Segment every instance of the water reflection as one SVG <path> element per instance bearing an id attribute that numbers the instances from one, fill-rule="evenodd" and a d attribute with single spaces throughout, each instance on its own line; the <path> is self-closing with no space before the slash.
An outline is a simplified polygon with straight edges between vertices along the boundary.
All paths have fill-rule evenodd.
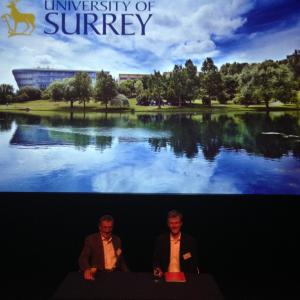
<path id="1" fill-rule="evenodd" d="M 300 118 L 299 113 L 289 113 L 278 112 L 274 113 L 185 114 L 98 114 L 81 116 L 76 114 L 47 117 L 0 113 L 1 146 L 0 153 L 3 158 L 0 167 L 8 169 L 9 178 L 0 180 L 0 190 L 37 190 L 54 191 L 142 192 L 193 193 L 295 193 L 300 194 Z M 27 170 L 28 177 L 17 174 L 27 166 L 24 160 L 25 156 L 28 161 Z M 58 178 L 68 178 L 62 185 Z M 38 160 L 37 164 L 29 166 L 34 160 Z M 20 180 L 20 186 L 12 185 Z"/>

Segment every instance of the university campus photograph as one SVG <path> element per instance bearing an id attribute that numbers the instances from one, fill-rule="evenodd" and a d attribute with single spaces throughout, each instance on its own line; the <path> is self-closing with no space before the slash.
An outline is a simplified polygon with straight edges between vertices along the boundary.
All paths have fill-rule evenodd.
<path id="1" fill-rule="evenodd" d="M 6 230 L 3 234 L 5 264 L 8 274 L 5 283 L 6 299 L 125 299 L 221 300 L 296 299 L 300 298 L 296 240 L 299 234 L 300 184 L 300 2 L 295 0 L 196 0 L 83 1 L 75 0 L 0 0 L 0 218 Z"/>

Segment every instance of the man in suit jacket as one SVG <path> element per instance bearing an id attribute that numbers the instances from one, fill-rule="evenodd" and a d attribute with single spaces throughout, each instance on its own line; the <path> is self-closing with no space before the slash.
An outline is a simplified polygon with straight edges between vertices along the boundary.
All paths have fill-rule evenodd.
<path id="1" fill-rule="evenodd" d="M 181 232 L 181 228 L 183 223 L 182 218 L 182 214 L 174 210 L 173 210 L 168 213 L 167 221 L 170 233 L 160 235 L 157 239 L 156 242 L 153 262 L 154 274 L 159 277 L 162 277 L 163 273 L 168 272 L 178 272 L 195 273 L 199 273 L 198 266 L 198 257 L 197 244 L 195 239 L 189 235 Z"/>
<path id="2" fill-rule="evenodd" d="M 79 258 L 79 265 L 81 270 L 84 274 L 84 279 L 89 280 L 94 280 L 93 274 L 94 275 L 96 271 L 129 271 L 123 257 L 121 242 L 120 238 L 112 233 L 113 229 L 114 219 L 109 215 L 105 215 L 100 218 L 98 227 L 100 232 L 89 235 L 85 240 L 85 243 Z"/>

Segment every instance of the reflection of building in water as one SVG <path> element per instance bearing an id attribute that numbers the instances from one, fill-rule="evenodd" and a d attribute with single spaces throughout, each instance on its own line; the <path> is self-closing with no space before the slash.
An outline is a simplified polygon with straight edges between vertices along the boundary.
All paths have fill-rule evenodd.
<path id="1" fill-rule="evenodd" d="M 127 80 L 141 80 L 143 77 L 148 76 L 150 75 L 148 74 L 119 74 L 119 83 L 123 82 Z"/>
<path id="2" fill-rule="evenodd" d="M 92 83 L 95 84 L 96 78 L 96 71 L 72 70 L 51 69 L 49 68 L 36 68 L 32 69 L 14 69 L 12 72 L 19 88 L 27 86 L 33 87 L 41 89 L 45 89 L 53 82 L 57 80 L 62 80 L 68 78 L 74 77 L 78 72 L 84 72 L 88 73 L 92 80 Z"/>
<path id="3" fill-rule="evenodd" d="M 58 146 L 64 146 L 73 145 L 79 147 L 84 148 L 90 145 L 94 145 L 98 149 L 103 150 L 111 146 L 112 142 L 112 136 L 95 136 L 94 134 L 86 132 L 81 132 L 63 131 L 58 129 L 39 126 L 25 125 L 19 125 L 12 138 L 10 142 L 11 145 L 25 146 L 29 147 Z"/>

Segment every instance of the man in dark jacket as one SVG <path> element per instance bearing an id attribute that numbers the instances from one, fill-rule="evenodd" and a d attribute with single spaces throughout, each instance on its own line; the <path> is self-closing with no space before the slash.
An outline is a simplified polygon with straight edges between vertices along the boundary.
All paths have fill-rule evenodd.
<path id="1" fill-rule="evenodd" d="M 157 238 L 155 247 L 153 263 L 154 274 L 157 276 L 162 277 L 163 273 L 168 272 L 178 272 L 195 273 L 199 273 L 198 266 L 198 257 L 197 244 L 195 239 L 189 235 L 181 232 L 181 228 L 183 223 L 182 214 L 172 209 L 168 214 L 167 222 L 170 232 L 166 234 L 161 235 Z"/>
<path id="2" fill-rule="evenodd" d="M 85 240 L 85 243 L 79 258 L 79 266 L 84 275 L 84 279 L 89 280 L 94 280 L 93 274 L 94 275 L 96 271 L 129 271 L 123 257 L 121 242 L 120 238 L 112 233 L 113 229 L 114 219 L 109 215 L 105 215 L 100 218 L 98 227 L 100 232 L 89 235 Z"/>

